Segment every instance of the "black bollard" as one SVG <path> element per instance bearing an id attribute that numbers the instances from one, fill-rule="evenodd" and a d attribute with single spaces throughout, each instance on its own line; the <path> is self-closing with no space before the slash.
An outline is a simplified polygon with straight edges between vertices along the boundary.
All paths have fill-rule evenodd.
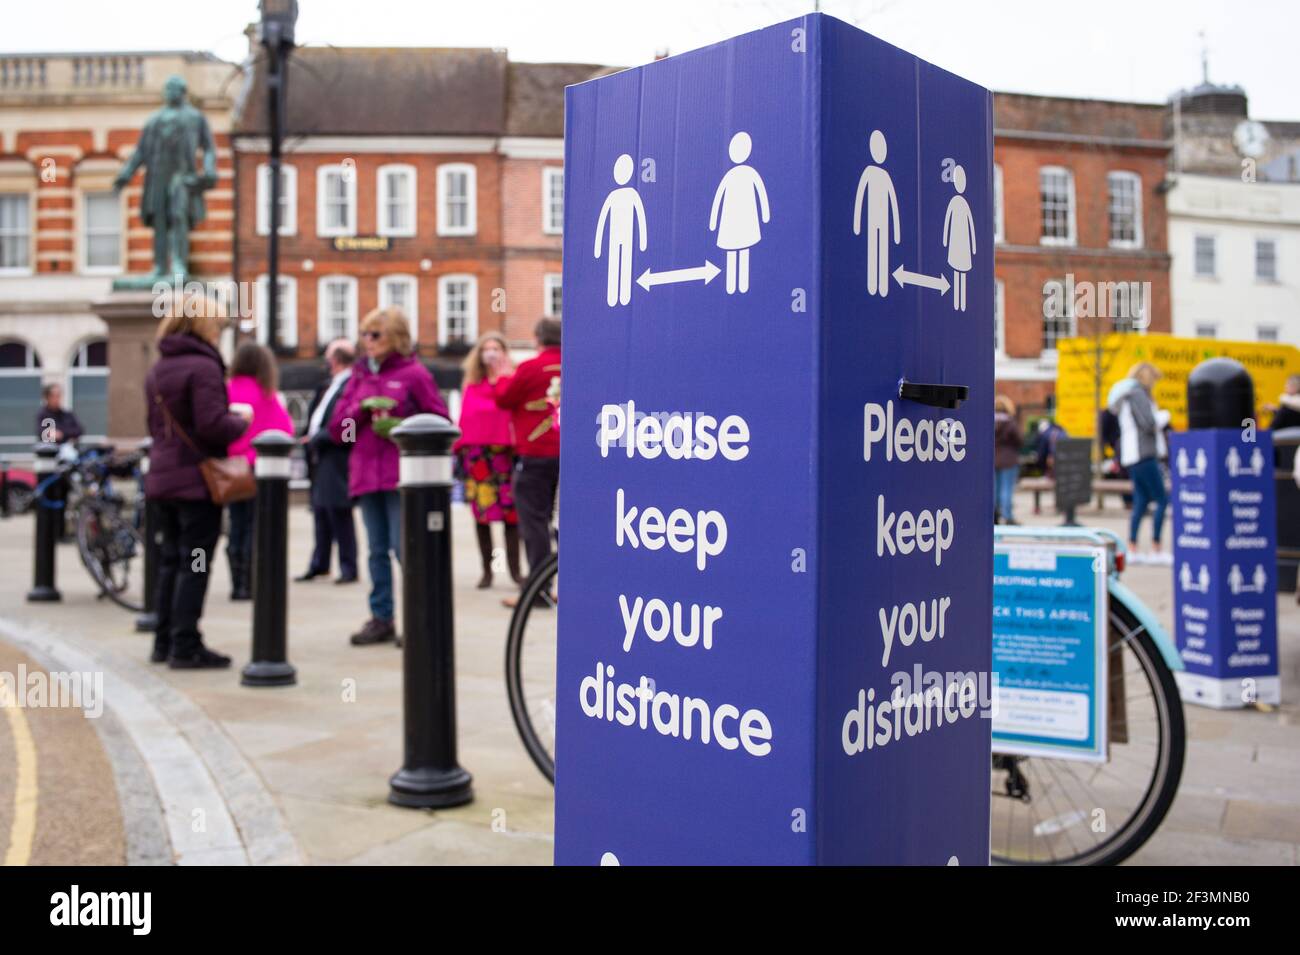
<path id="1" fill-rule="evenodd" d="M 25 598 L 30 602 L 52 602 L 61 600 L 61 595 L 56 586 L 56 549 L 62 533 L 67 486 L 64 477 L 54 477 L 58 470 L 56 458 L 59 448 L 53 443 L 38 443 L 34 448 L 36 457 L 34 469 L 38 492 L 35 499 L 33 586 Z"/>
<path id="2" fill-rule="evenodd" d="M 156 599 L 156 586 L 159 546 L 160 541 L 156 507 L 153 501 L 145 498 L 142 534 L 143 540 L 142 570 L 143 576 L 143 612 L 136 617 L 135 626 L 136 632 L 154 632 L 157 626 Z M 140 463 L 141 482 L 146 478 L 149 470 L 152 439 L 147 438 L 140 444 L 144 455 Z"/>
<path id="3" fill-rule="evenodd" d="M 252 443 L 256 453 L 255 471 L 257 491 L 254 507 L 254 545 L 252 573 L 253 609 L 252 660 L 243 668 L 241 682 L 245 686 L 287 686 L 296 683 L 296 671 L 287 659 L 287 583 L 288 486 L 291 470 L 290 453 L 295 444 L 291 436 L 279 430 L 268 430 L 255 437 Z"/>
<path id="4" fill-rule="evenodd" d="M 389 802 L 402 807 L 433 808 L 461 805 L 472 800 L 472 776 L 457 763 L 450 492 L 453 481 L 450 448 L 460 432 L 441 416 L 422 414 L 408 418 L 391 433 L 401 449 L 399 483 L 401 496 L 403 609 L 403 690 L 404 766 L 390 778 Z"/>

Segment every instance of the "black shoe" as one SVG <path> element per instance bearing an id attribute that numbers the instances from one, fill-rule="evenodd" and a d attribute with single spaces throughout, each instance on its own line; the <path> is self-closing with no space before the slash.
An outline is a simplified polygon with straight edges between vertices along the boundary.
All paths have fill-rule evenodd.
<path id="1" fill-rule="evenodd" d="M 396 640 L 396 632 L 393 620 L 382 621 L 373 617 L 357 632 L 351 635 L 350 640 L 351 644 L 355 646 L 369 645 Z"/>
<path id="2" fill-rule="evenodd" d="M 301 575 L 292 578 L 294 582 L 308 582 L 319 576 L 325 576 L 328 572 L 326 571 L 309 570 Z"/>
<path id="3" fill-rule="evenodd" d="M 219 669 L 228 668 L 231 663 L 231 658 L 201 646 L 198 650 L 187 656 L 171 656 L 168 660 L 168 666 L 172 669 Z"/>
<path id="4" fill-rule="evenodd" d="M 150 663 L 163 663 L 167 662 L 170 655 L 170 647 L 156 644 L 154 646 L 150 656 Z"/>
<path id="5" fill-rule="evenodd" d="M 356 583 L 358 581 L 358 577 L 355 573 L 350 575 L 343 575 L 335 579 L 334 582 L 337 585 Z"/>
<path id="6" fill-rule="evenodd" d="M 490 571 L 485 571 L 482 575 L 476 586 L 476 589 L 489 589 L 493 583 L 493 573 Z"/>

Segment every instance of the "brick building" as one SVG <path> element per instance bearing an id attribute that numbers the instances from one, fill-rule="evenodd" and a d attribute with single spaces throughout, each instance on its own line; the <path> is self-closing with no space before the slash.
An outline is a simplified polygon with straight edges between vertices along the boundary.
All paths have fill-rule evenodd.
<path id="1" fill-rule="evenodd" d="M 134 146 L 146 117 L 160 107 L 163 82 L 173 74 L 186 79 L 192 103 L 206 115 L 217 143 L 218 183 L 206 193 L 207 219 L 192 233 L 192 268 L 199 277 L 222 281 L 230 277 L 233 210 L 233 163 L 228 132 L 236 67 L 203 52 L 158 52 L 154 53 L 0 54 L 0 450 L 30 451 L 41 383 L 57 382 L 92 437 L 107 432 L 107 328 L 90 306 L 108 296 L 114 276 L 152 271 L 152 235 L 137 215 L 144 172 L 117 196 L 112 181 Z"/>
<path id="2" fill-rule="evenodd" d="M 1164 106 L 997 93 L 995 99 L 996 352 L 995 371 L 998 392 L 1009 395 L 1027 414 L 1050 410 L 1056 375 L 1056 340 L 1094 333 L 1099 322 L 1103 331 L 1169 331 L 1171 318 L 1165 183 L 1170 144 L 1166 136 Z"/>
<path id="3" fill-rule="evenodd" d="M 378 305 L 399 304 L 412 316 L 419 353 L 431 362 L 444 386 L 457 383 L 460 356 L 486 330 L 502 331 L 512 343 L 527 348 L 536 319 L 561 311 L 560 258 L 563 202 L 563 88 L 592 76 L 599 68 L 582 64 L 511 64 L 503 51 L 484 49 L 305 49 L 295 51 L 288 71 L 287 133 L 283 150 L 280 353 L 310 367 L 330 338 L 355 336 L 359 318 Z M 254 73 L 237 109 L 234 140 L 238 204 L 235 276 L 255 286 L 254 314 L 246 329 L 265 342 L 269 334 L 263 316 L 269 210 L 268 149 L 264 76 Z"/>

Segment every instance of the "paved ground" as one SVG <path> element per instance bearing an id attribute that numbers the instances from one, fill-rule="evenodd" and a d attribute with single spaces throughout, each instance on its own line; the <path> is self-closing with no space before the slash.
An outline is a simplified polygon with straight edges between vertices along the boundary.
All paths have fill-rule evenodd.
<path id="1" fill-rule="evenodd" d="M 103 672 L 106 715 L 90 721 L 70 710 L 24 710 L 25 732 L 6 711 L 0 721 L 0 847 L 12 861 L 39 863 L 377 863 L 382 864 L 549 863 L 552 850 L 552 791 L 523 751 L 510 718 L 503 678 L 506 583 L 484 593 L 474 589 L 478 568 L 468 513 L 458 506 L 455 515 L 458 679 L 461 763 L 475 775 L 476 800 L 467 807 L 435 812 L 397 809 L 386 804 L 387 778 L 401 763 L 400 654 L 392 645 L 353 649 L 345 638 L 365 618 L 364 584 L 341 588 L 323 580 L 291 585 L 290 657 L 299 670 L 299 686 L 280 689 L 242 689 L 236 672 L 177 672 L 145 663 L 149 639 L 133 631 L 133 616 L 98 599 L 72 547 L 59 550 L 60 605 L 25 604 L 30 572 L 30 518 L 0 523 L 0 558 L 11 571 L 0 579 L 0 673 L 42 667 Z M 1292 702 L 1276 710 L 1218 712 L 1188 707 L 1190 742 L 1181 792 L 1164 826 L 1134 861 L 1175 864 L 1300 864 L 1300 706 Z M 248 655 L 250 607 L 227 601 L 228 579 L 223 559 L 217 565 L 205 625 L 208 642 L 243 663 Z M 1284 700 L 1300 700 L 1300 610 L 1289 595 L 1280 599 Z M 1168 568 L 1136 567 L 1125 578 L 1170 623 L 1172 600 Z M 311 529 L 305 510 L 293 510 L 290 566 L 305 567 Z M 1082 519 L 1118 528 L 1123 517 L 1115 509 Z"/>

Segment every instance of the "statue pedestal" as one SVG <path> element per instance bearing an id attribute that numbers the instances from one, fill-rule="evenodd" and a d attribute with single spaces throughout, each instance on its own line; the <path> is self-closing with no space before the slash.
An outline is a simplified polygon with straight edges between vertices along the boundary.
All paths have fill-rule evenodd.
<path id="1" fill-rule="evenodd" d="M 138 291 L 115 290 L 108 298 L 92 305 L 92 310 L 104 320 L 108 328 L 108 361 L 110 371 L 108 393 L 108 435 L 110 442 L 123 443 L 136 442 L 148 435 L 144 381 L 147 372 L 157 356 L 154 342 L 159 320 L 154 314 L 155 294 L 143 289 Z"/>

